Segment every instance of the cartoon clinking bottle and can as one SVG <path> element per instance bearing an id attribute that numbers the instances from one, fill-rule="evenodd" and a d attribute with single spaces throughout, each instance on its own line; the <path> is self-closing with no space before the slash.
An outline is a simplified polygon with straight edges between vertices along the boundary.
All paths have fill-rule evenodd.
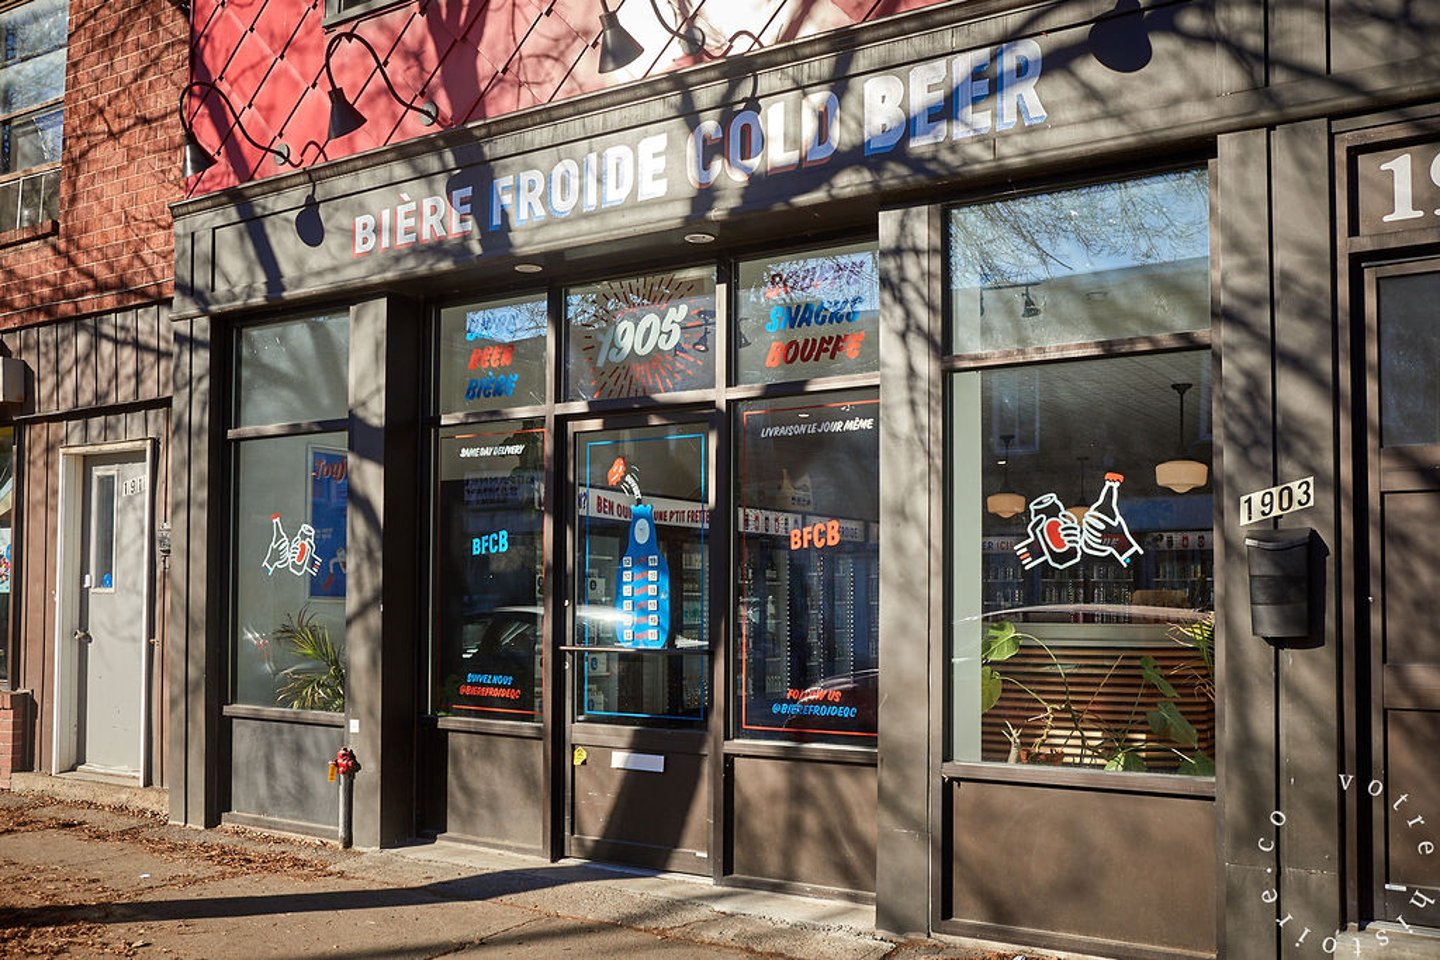
<path id="1" fill-rule="evenodd" d="M 1015 551 L 1026 571 L 1045 562 L 1057 569 L 1066 569 L 1086 555 L 1100 558 L 1111 557 L 1126 565 L 1143 550 L 1130 532 L 1118 506 L 1118 491 L 1125 477 L 1117 472 L 1106 472 L 1102 491 L 1081 520 L 1077 520 L 1053 493 L 1046 493 L 1029 503 L 1028 537 L 1015 546 Z"/>

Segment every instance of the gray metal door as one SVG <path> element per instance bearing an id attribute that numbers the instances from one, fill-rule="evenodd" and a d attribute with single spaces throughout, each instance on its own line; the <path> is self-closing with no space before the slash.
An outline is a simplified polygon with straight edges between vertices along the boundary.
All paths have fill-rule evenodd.
<path id="1" fill-rule="evenodd" d="M 1435 927 L 1440 897 L 1440 765 L 1436 752 L 1440 734 L 1440 549 L 1440 361 L 1440 262 L 1428 261 L 1374 269 L 1367 273 L 1370 352 L 1368 395 L 1372 400 L 1368 427 L 1370 536 L 1369 582 L 1360 581 L 1369 601 L 1373 700 L 1372 777 L 1384 785 L 1385 806 L 1373 805 L 1377 917 Z"/>
<path id="2" fill-rule="evenodd" d="M 147 548 L 147 507 L 150 495 L 147 461 L 143 451 L 93 456 L 84 459 L 80 539 L 80 588 L 76 637 L 78 641 L 78 698 L 79 726 L 76 760 L 79 767 L 100 772 L 139 776 L 141 771 L 144 644 L 146 640 Z"/>

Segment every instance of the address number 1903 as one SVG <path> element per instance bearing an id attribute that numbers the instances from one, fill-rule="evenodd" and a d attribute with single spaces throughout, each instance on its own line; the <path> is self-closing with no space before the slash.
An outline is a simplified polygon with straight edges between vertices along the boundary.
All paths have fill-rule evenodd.
<path id="1" fill-rule="evenodd" d="M 1314 506 L 1314 476 L 1245 495 L 1240 498 L 1240 523 L 1243 526 Z"/>

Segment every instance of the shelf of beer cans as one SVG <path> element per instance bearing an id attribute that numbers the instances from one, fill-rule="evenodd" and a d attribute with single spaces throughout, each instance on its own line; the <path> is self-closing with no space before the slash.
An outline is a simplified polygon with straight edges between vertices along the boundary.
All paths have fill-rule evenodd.
<path id="1" fill-rule="evenodd" d="M 1213 609 L 1213 530 L 1182 530 L 1142 533 L 1138 538 L 1143 551 L 1125 564 L 1113 560 L 1085 558 L 1061 570 L 1044 564 L 1026 570 L 1014 549 L 1023 538 L 1012 536 L 982 538 L 982 605 L 986 614 L 1022 607 L 1095 605 L 1109 607 L 1139 603 L 1200 609 Z M 1078 622 L 1122 622 L 1125 617 L 1112 611 L 1100 612 L 1073 611 L 1069 616 Z"/>

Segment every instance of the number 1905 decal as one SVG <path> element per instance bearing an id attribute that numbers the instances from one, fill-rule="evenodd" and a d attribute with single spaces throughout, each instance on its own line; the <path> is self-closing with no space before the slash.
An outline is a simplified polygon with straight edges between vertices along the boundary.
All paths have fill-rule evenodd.
<path id="1" fill-rule="evenodd" d="M 630 356 L 645 357 L 657 349 L 663 352 L 672 350 L 679 344 L 682 334 L 682 322 L 688 314 L 688 305 L 682 304 L 668 307 L 663 319 L 655 312 L 648 312 L 637 321 L 632 317 L 623 318 L 608 328 L 601 337 L 594 365 L 597 371 L 612 363 L 620 363 Z"/>
<path id="2" fill-rule="evenodd" d="M 1314 476 L 1245 495 L 1240 500 L 1241 526 L 1308 508 L 1314 505 Z"/>

